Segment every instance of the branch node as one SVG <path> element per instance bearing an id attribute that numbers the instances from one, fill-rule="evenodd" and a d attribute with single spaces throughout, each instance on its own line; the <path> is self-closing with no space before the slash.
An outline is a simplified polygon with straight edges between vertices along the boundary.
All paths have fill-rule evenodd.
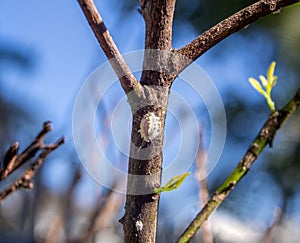
<path id="1" fill-rule="evenodd" d="M 34 187 L 34 185 L 32 181 L 30 180 L 23 180 L 21 186 L 23 187 L 21 188 L 28 189 L 33 189 Z"/>

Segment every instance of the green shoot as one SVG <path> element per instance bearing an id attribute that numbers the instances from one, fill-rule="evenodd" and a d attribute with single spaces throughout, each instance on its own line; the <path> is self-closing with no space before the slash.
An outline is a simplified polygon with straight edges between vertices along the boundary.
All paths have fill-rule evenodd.
<path id="1" fill-rule="evenodd" d="M 276 85 L 278 77 L 274 75 L 274 73 L 276 62 L 273 61 L 270 65 L 268 70 L 267 73 L 267 77 L 263 76 L 264 75 L 259 75 L 259 80 L 260 78 L 261 83 L 257 80 L 251 77 L 249 79 L 250 84 L 252 85 L 254 89 L 262 95 L 264 96 L 271 111 L 274 112 L 275 110 L 275 104 L 271 97 L 271 92 L 274 86 Z M 262 83 L 263 87 L 261 85 Z M 264 86 L 264 90 L 263 88 Z"/>
<path id="2" fill-rule="evenodd" d="M 169 180 L 166 184 L 165 186 L 159 188 L 155 188 L 154 191 L 157 194 L 162 192 L 169 191 L 176 189 L 180 186 L 185 179 L 186 177 L 190 175 L 190 172 L 188 172 L 174 177 Z"/>

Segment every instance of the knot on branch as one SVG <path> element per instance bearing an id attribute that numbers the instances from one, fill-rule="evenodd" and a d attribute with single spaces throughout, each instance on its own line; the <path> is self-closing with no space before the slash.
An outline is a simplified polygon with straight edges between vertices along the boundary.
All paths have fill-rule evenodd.
<path id="1" fill-rule="evenodd" d="M 162 108 L 165 109 L 167 105 L 168 100 L 169 88 L 167 87 L 158 86 L 154 85 L 143 85 L 139 83 L 137 87 L 133 91 L 128 93 L 127 95 L 128 101 L 130 105 L 132 113 L 133 114 L 137 113 L 136 112 L 146 108 L 146 110 L 150 111 L 149 109 L 153 109 L 151 111 L 154 111 Z"/>
<path id="2" fill-rule="evenodd" d="M 268 5 L 270 10 L 273 11 L 275 10 L 277 6 L 277 2 L 279 1 L 275 0 L 266 0 L 266 4 Z"/>

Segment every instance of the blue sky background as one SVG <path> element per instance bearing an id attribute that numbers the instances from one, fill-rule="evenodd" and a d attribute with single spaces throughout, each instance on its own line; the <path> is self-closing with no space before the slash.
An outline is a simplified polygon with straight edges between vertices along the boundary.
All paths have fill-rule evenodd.
<path id="1" fill-rule="evenodd" d="M 106 61 L 106 59 L 85 19 L 77 1 L 40 1 L 36 0 L 20 1 L 1 0 L 0 5 L 0 45 L 16 48 L 22 53 L 33 58 L 33 67 L 27 71 L 9 66 L 5 67 L 5 72 L 1 73 L 6 95 L 34 113 L 33 136 L 44 120 L 52 120 L 55 128 L 54 135 L 64 134 L 69 142 L 60 150 L 73 151 L 72 134 L 72 111 L 75 99 L 81 85 L 95 68 Z M 258 100 L 263 103 L 263 99 L 252 89 L 247 80 L 250 76 L 256 77 L 260 74 L 264 74 L 272 60 L 276 60 L 275 51 L 276 47 L 263 32 L 252 32 L 251 37 L 235 34 L 205 54 L 197 61 L 213 80 L 222 98 L 226 101 L 228 91 L 234 90 L 238 96 L 250 101 Z M 97 6 L 107 26 L 117 45 L 122 53 L 143 49 L 144 33 L 144 25 L 142 17 L 137 11 L 123 14 L 117 0 L 111 1 L 96 1 Z M 179 204 L 172 205 L 178 213 L 178 218 L 182 217 L 187 220 L 194 215 L 198 208 L 196 183 L 191 175 L 179 190 L 162 195 L 162 202 L 178 201 L 178 197 L 190 199 L 191 203 L 183 205 Z M 68 157 L 67 153 L 63 153 L 62 157 L 46 164 L 48 181 L 49 187 L 57 191 L 63 191 L 70 164 L 61 162 Z M 197 36 L 189 22 L 182 23 L 178 22 L 174 27 L 174 47 L 179 48 Z M 93 195 L 96 186 L 86 174 L 83 183 L 78 189 L 78 204 L 87 205 L 94 202 Z M 208 123 L 207 114 L 200 114 L 198 107 L 205 111 L 201 101 L 194 100 L 183 90 L 180 84 L 175 83 L 172 89 L 183 95 L 190 102 L 198 117 L 199 123 Z M 223 163 L 229 160 L 237 163 L 247 147 L 239 148 L 234 148 L 234 153 L 227 153 L 233 149 L 230 145 L 226 145 L 225 150 L 219 163 Z M 281 95 L 290 92 L 294 79 L 283 84 L 279 83 L 277 88 L 280 92 L 275 89 L 274 98 L 278 97 L 280 106 L 287 99 Z M 276 192 L 264 197 L 264 207 L 260 207 L 262 215 L 265 208 L 276 206 L 276 200 L 273 196 Z M 276 72 L 280 79 L 286 72 L 283 66 L 278 65 Z M 263 120 L 252 126 L 254 136 L 257 132 Z M 171 137 L 172 129 L 167 125 L 167 135 Z M 272 215 L 264 215 L 267 223 Z M 210 131 L 206 131 L 208 144 Z M 262 105 L 264 111 L 268 114 L 268 109 Z M 223 166 L 215 168 L 219 171 Z M 165 162 L 170 158 L 165 156 Z"/>

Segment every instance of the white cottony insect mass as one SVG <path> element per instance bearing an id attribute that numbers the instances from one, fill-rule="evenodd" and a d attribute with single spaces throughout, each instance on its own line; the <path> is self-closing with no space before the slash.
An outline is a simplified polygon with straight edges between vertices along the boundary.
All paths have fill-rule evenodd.
<path id="1" fill-rule="evenodd" d="M 141 220 L 137 220 L 136 223 L 136 227 L 137 231 L 142 231 L 143 227 L 143 224 Z"/>
<path id="2" fill-rule="evenodd" d="M 160 134 L 161 123 L 160 118 L 156 116 L 153 112 L 148 112 L 150 113 L 145 114 L 141 121 L 140 125 L 140 129 L 139 131 L 143 140 L 147 142 L 151 141 L 152 140 Z"/>

